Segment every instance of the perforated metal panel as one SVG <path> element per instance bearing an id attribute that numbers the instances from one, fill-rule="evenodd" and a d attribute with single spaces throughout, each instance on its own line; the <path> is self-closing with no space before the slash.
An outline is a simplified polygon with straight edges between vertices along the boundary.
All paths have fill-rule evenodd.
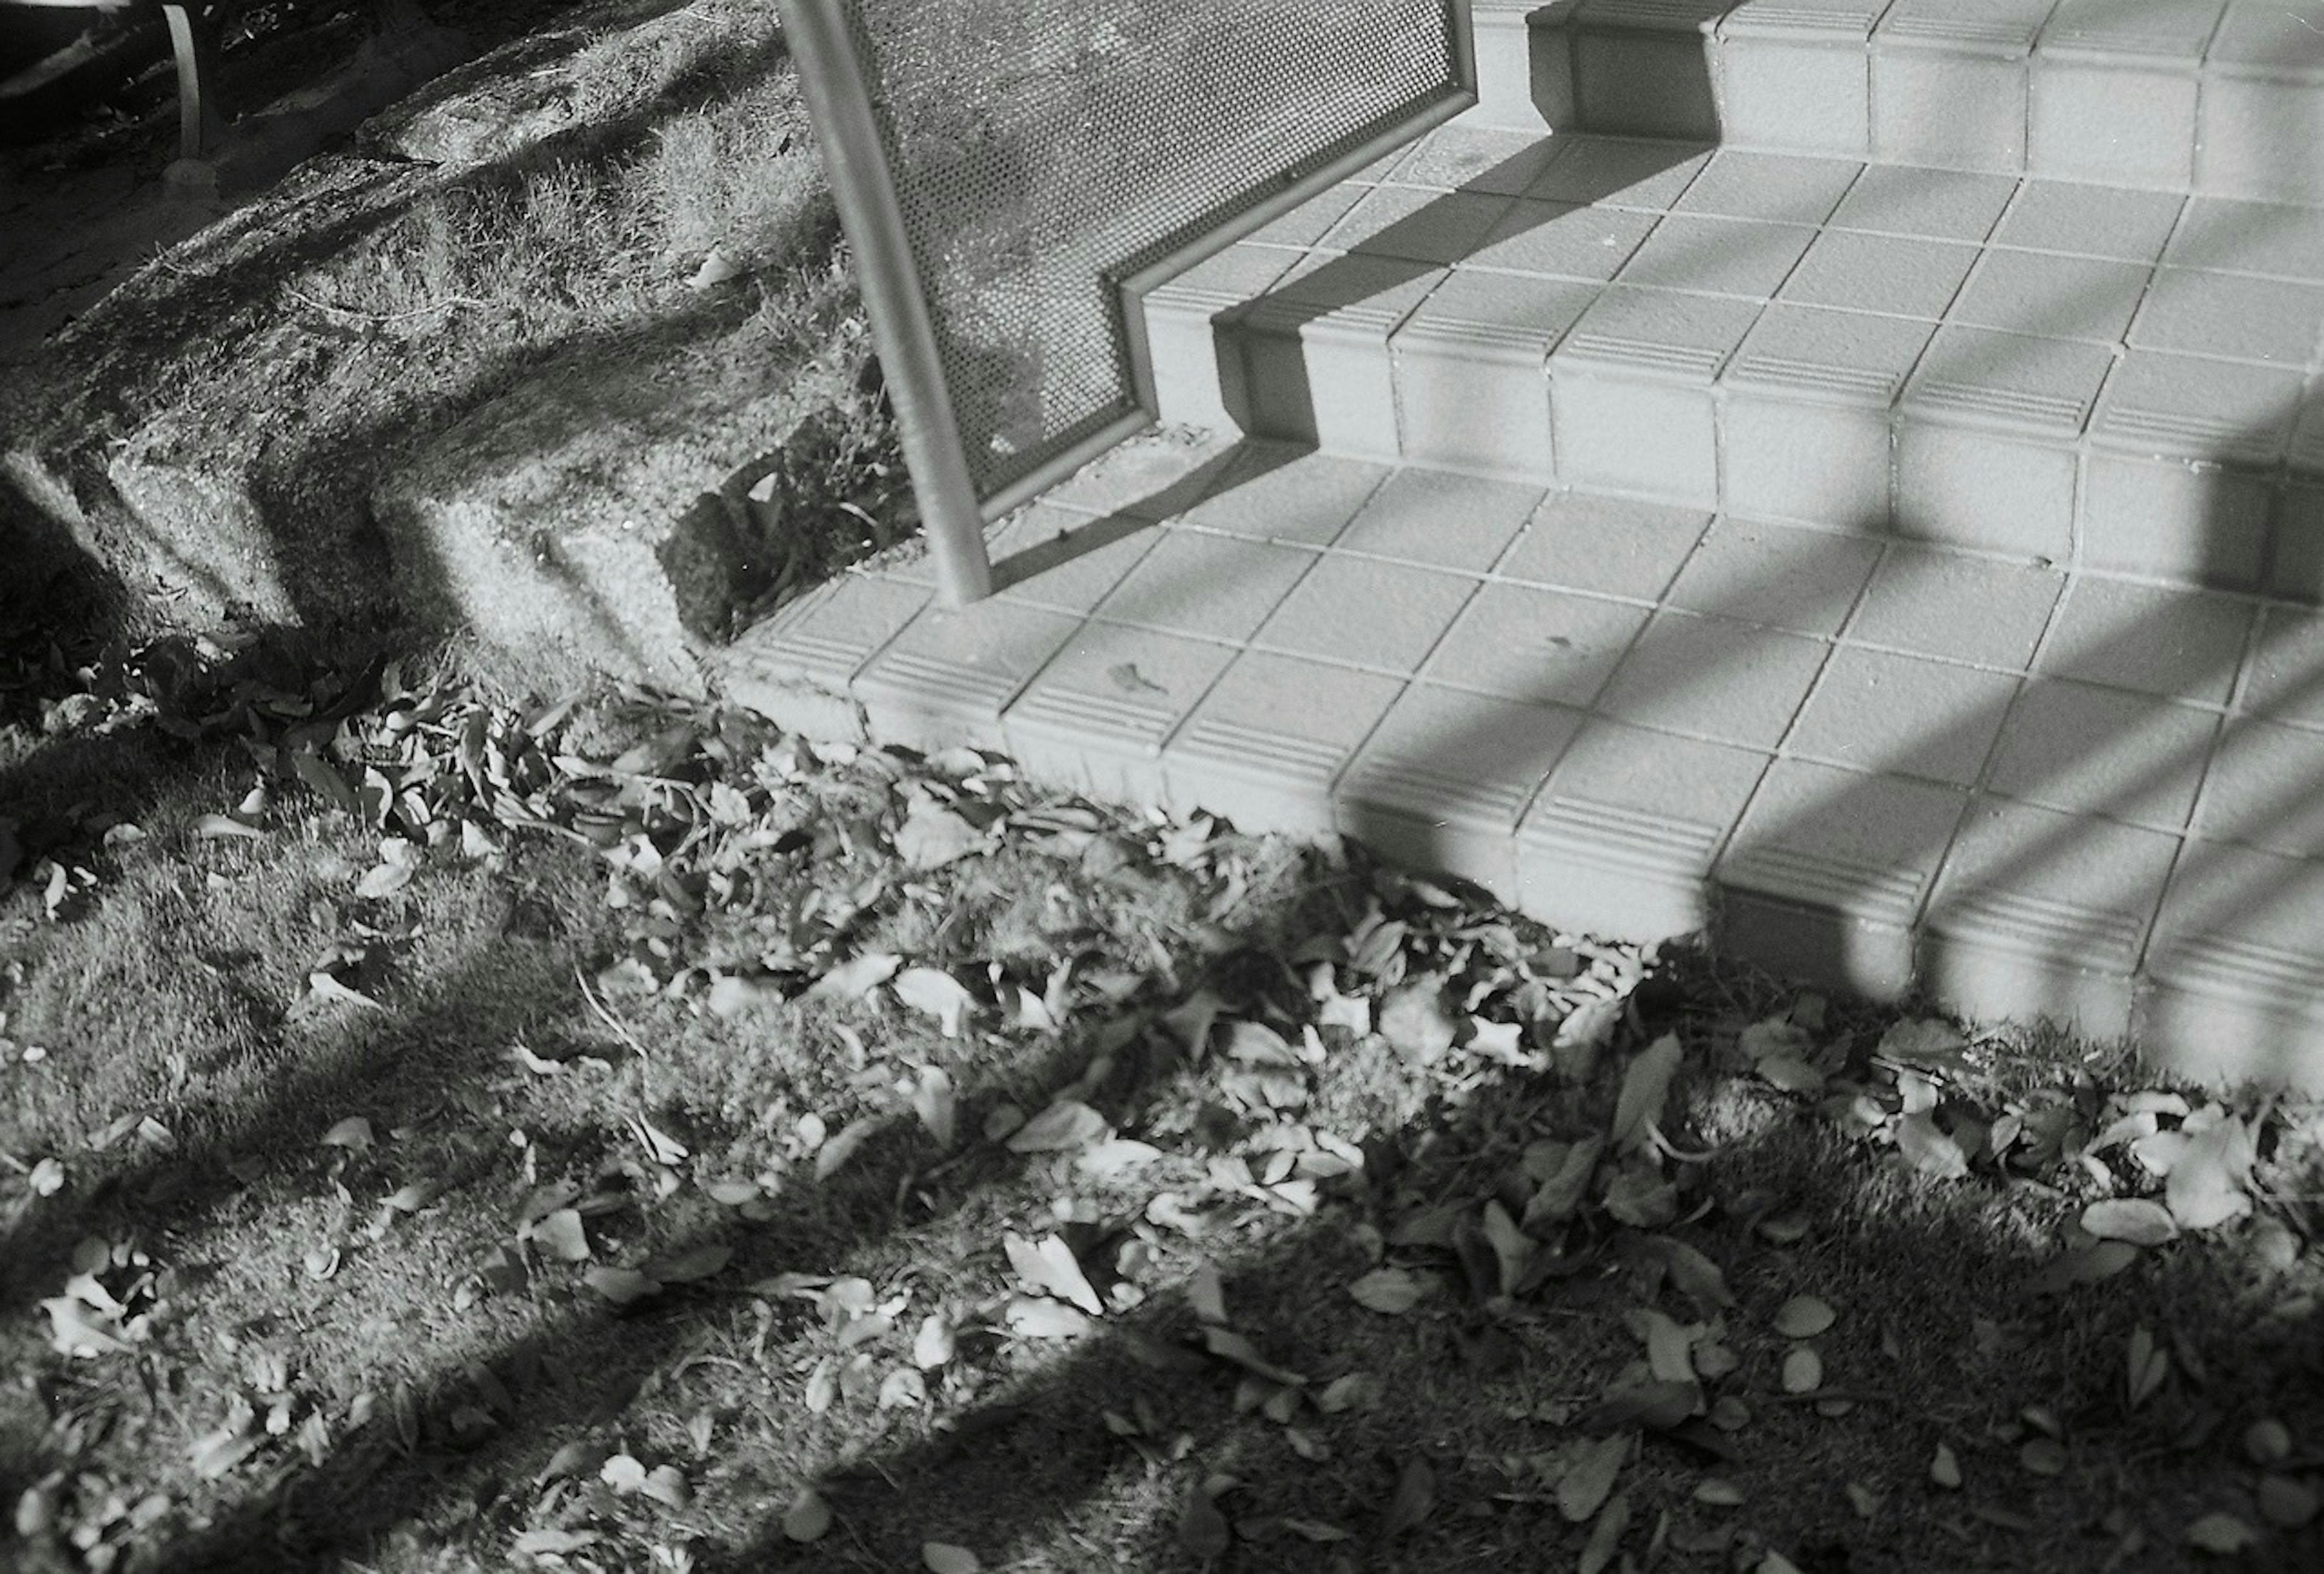
<path id="1" fill-rule="evenodd" d="M 967 459 L 981 496 L 989 497 L 1133 410 L 1135 404 L 1118 284 L 1313 170 L 1455 92 L 1456 60 L 1445 0 L 855 0 L 851 20 L 931 315 Z"/>

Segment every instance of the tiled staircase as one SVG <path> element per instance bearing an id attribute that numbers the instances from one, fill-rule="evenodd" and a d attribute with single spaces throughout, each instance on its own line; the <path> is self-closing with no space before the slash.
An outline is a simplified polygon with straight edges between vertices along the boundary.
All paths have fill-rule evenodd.
<path id="1" fill-rule="evenodd" d="M 1589 0 L 1538 5 L 1474 0 L 1480 106 L 1460 120 L 1263 227 L 1148 297 L 1142 327 L 1164 418 L 1217 434 L 1133 444 L 1016 519 L 994 545 L 1010 585 L 993 602 L 946 613 L 912 569 L 843 579 L 746 640 L 727 673 L 733 690 L 811 729 L 1004 748 L 1038 774 L 1272 826 L 1347 831 L 1412 862 L 1459 872 L 1557 925 L 1638 938 L 1700 930 L 1778 969 L 1889 997 L 1918 988 L 1974 1017 L 2053 1016 L 2209 1080 L 2324 1076 L 2324 11 L 2253 0 Z"/>

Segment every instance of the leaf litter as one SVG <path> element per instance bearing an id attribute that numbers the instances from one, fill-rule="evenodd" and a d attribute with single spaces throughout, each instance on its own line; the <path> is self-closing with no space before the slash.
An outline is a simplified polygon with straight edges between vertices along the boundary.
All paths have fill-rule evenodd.
<path id="1" fill-rule="evenodd" d="M 764 1151 L 752 1180 L 696 1179 L 695 1135 L 641 1106 L 622 1116 L 636 1155 L 620 1190 L 575 1192 L 524 1218 L 512 1244 L 621 1314 L 718 1283 L 736 1250 L 719 1239 L 650 1246 L 632 1224 L 690 1192 L 749 1220 L 788 1206 L 789 1167 L 843 1188 L 899 1118 L 936 1151 L 897 1177 L 899 1198 L 952 1163 L 1010 1164 L 1024 1181 L 989 1268 L 960 1264 L 947 1288 L 789 1270 L 753 1281 L 753 1296 L 816 1308 L 819 1353 L 789 1381 L 813 1415 L 959 1411 L 1001 1360 L 1112 1328 L 1161 1369 L 1202 1371 L 1324 1479 L 1381 1403 L 1380 1378 L 1285 1339 L 1262 1310 L 1233 1319 L 1210 1241 L 1261 1229 L 1331 1227 L 1358 1246 L 1346 1298 L 1361 1312 L 1474 1351 L 1524 1347 L 1563 1285 L 1609 1284 L 1638 1370 L 1611 1372 L 1593 1404 L 1536 1404 L 1544 1447 L 1489 1461 L 1400 1455 L 1374 1533 L 1418 1544 L 1448 1514 L 1537 1489 L 1581 1534 L 1581 1566 L 1609 1569 L 1649 1520 L 1655 1542 L 1716 1532 L 1672 1523 L 1674 1505 L 1735 1513 L 1763 1498 L 1720 1477 L 1673 1475 L 1660 1448 L 1721 1461 L 1771 1398 L 1795 1397 L 1836 1418 L 1818 1339 L 1862 1343 L 1823 1296 L 1802 1292 L 1775 1306 L 1754 1253 L 1788 1250 L 1819 1228 L 1813 1216 L 1706 1187 L 1718 1146 L 1689 1134 L 1721 1068 L 1717 1027 L 1644 1028 L 1650 955 L 1566 936 L 1529 947 L 1506 920 L 1431 885 L 1324 858 L 1305 866 L 1359 898 L 1329 930 L 1248 957 L 1261 981 L 1189 993 L 1159 947 L 1152 973 L 1072 953 L 1072 893 L 964 941 L 945 883 L 975 882 L 1020 841 L 1139 897 L 1210 881 L 1213 905 L 1254 880 L 1253 846 L 1208 821 L 1155 826 L 1037 799 L 995 759 L 806 747 L 651 697 L 669 725 L 609 760 L 559 747 L 560 717 L 500 708 L 390 672 L 322 732 L 246 704 L 234 727 L 272 746 L 272 777 L 195 831 L 241 843 L 278 834 L 283 795 L 301 792 L 373 831 L 378 861 L 349 874 L 348 897 L 383 910 L 423 894 L 447 861 L 491 864 L 527 836 L 560 836 L 593 850 L 633 937 L 582 987 L 647 1074 L 645 1045 L 604 1005 L 619 999 L 742 1026 L 765 1013 L 825 1012 L 856 1071 L 787 1115 L 788 1151 Z M 1927 1017 L 1852 1036 L 1807 996 L 1724 1030 L 1758 1098 L 1863 1146 L 1920 1186 L 2037 1185 L 2078 1201 L 2055 1213 L 2062 1247 L 2029 1286 L 2060 1298 L 2271 1208 L 2261 1163 L 2285 1117 L 2128 1085 L 2002 1089 L 1969 1035 Z M 1397 1154 L 1336 1079 L 1371 1044 L 1389 1051 L 1398 1077 L 1453 1109 L 1505 1077 L 1545 1079 L 1513 1132 L 1471 1147 L 1489 1166 Z M 60 1358 L 118 1362 L 171 1328 L 151 1273 L 109 1253 L 42 1304 Z M 2215 1508 L 2184 1524 L 2186 1545 L 2227 1552 L 2314 1518 L 2315 1478 L 2293 1444 L 2255 1422 L 2253 1510 Z M 1249 1489 L 1213 1474 L 1193 1477 L 1176 1510 L 1181 1547 L 1213 1558 L 1250 1530 L 1329 1546 L 1348 1504 L 1219 1507 Z M 379 942 L 353 934 L 307 972 L 318 1000 L 383 1014 L 397 1008 L 395 965 Z M 2159 1413 L 2201 1381 L 2144 1324 L 2119 1344 L 2112 1387 L 2125 1413 Z M 997 1017 L 1010 1030 L 1091 1046 L 1053 1075 L 991 1090 L 964 1051 Z M 262 1405 L 241 1396 L 188 1455 L 198 1477 L 227 1483 L 281 1444 Z M 613 1497 L 683 1508 L 698 1492 L 675 1463 L 612 1449 L 586 1470 Z M 617 1513 L 517 1530 L 520 1551 L 567 1557 L 622 1532 Z M 1175 1343 L 1121 1320 L 1176 1271 L 1196 1322 Z M 779 1519 L 785 1539 L 819 1541 L 846 1515 L 815 1483 L 798 1483 Z M 1953 1449 L 1994 1446 L 1966 1417 L 1946 1421 L 1925 1474 L 1946 1492 L 1968 1481 Z M 2063 1476 L 2074 1459 L 2061 1437 L 2038 1430 L 2008 1444 L 2034 1477 Z M 365 1116 L 343 1116 L 321 1141 L 349 1164 L 390 1147 Z M 770 868 L 806 855 L 851 871 L 787 897 Z M 1782 1340 L 1772 1388 L 1735 1313 L 1754 1305 Z M 536 1293 L 521 1257 L 481 1275 L 501 1296 Z M 981 1567 L 967 1548 L 937 1538 L 919 1545 L 926 1567 Z M 432 1179 L 390 1192 L 388 1214 L 439 1206 Z M 910 1017 L 932 1034 L 891 1065 L 885 1042 Z M 1170 1101 L 1123 1096 L 1157 1074 L 1181 1079 Z M 43 1488 L 34 1509 L 69 1519 L 80 1500 Z M 1891 1497 L 1849 1483 L 1857 1513 L 1877 1518 Z M 1171 1430 L 1157 1418 L 1122 1435 L 1152 1447 Z M 1181 928 L 1216 922 L 1190 901 Z M 1386 1153 L 1406 1179 L 1372 1175 Z"/>

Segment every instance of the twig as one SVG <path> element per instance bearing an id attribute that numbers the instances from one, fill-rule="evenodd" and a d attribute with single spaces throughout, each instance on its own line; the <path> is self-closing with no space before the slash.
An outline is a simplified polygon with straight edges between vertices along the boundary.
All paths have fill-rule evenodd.
<path id="1" fill-rule="evenodd" d="M 575 975 L 585 999 L 599 1017 L 633 1052 L 642 1064 L 650 1063 L 650 1053 L 633 1030 L 616 1017 L 599 999 L 590 983 L 576 964 L 574 969 Z"/>
<path id="2" fill-rule="evenodd" d="M 493 303 L 473 298 L 450 297 L 404 311 L 392 313 L 370 312 L 338 306 L 313 298 L 286 281 L 279 286 L 282 292 L 302 304 L 327 314 L 355 321 L 379 325 L 391 324 L 421 317 L 459 306 L 485 308 Z"/>

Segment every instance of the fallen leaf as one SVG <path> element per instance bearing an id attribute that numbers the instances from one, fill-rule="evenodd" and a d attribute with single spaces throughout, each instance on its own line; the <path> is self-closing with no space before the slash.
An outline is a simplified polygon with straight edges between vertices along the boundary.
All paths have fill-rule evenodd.
<path id="1" fill-rule="evenodd" d="M 1621 1537 L 1628 1526 L 1630 1514 L 1627 1494 L 1615 1494 L 1600 1513 L 1577 1563 L 1577 1574 L 1600 1574 L 1610 1566 L 1618 1551 Z"/>
<path id="2" fill-rule="evenodd" d="M 1898 1117 L 1895 1128 L 1898 1149 L 1907 1164 L 1916 1173 L 1936 1181 L 1952 1181 L 1965 1178 L 1969 1172 L 1968 1159 L 1958 1140 L 1940 1128 L 1932 1114 L 1925 1110 Z"/>
<path id="3" fill-rule="evenodd" d="M 828 1179 L 846 1164 L 870 1139 L 886 1128 L 886 1117 L 872 1116 L 854 1121 L 826 1139 L 817 1149 L 815 1155 L 814 1174 L 818 1183 Z"/>
<path id="4" fill-rule="evenodd" d="M 954 1081 L 949 1072 L 939 1067 L 931 1067 L 919 1074 L 911 1095 L 915 1114 L 940 1147 L 949 1149 L 956 1139 L 957 1100 Z"/>
<path id="5" fill-rule="evenodd" d="M 1395 1487 L 1382 1514 L 1377 1538 L 1385 1542 L 1418 1526 L 1426 1519 L 1434 1507 L 1435 1494 L 1435 1472 L 1425 1458 L 1416 1454 L 1408 1457 L 1400 1468 Z"/>
<path id="6" fill-rule="evenodd" d="M 1670 1032 L 1656 1039 L 1632 1059 L 1626 1070 L 1609 1139 L 1618 1147 L 1634 1146 L 1645 1141 L 1646 1128 L 1659 1126 L 1664 1115 L 1670 1086 L 1682 1056 L 1678 1035 Z"/>
<path id="7" fill-rule="evenodd" d="M 1378 1404 L 1384 1394 L 1384 1384 L 1377 1375 L 1369 1373 L 1351 1373 L 1332 1380 L 1316 1396 L 1317 1409 L 1327 1415 L 1347 1412 L 1369 1410 Z"/>
<path id="8" fill-rule="evenodd" d="M 1629 1455 L 1636 1434 L 1620 1431 L 1582 1448 L 1558 1481 L 1556 1494 L 1560 1514 L 1569 1523 L 1580 1523 L 1594 1517 L 1606 1502 Z"/>
<path id="9" fill-rule="evenodd" d="M 974 996 L 951 974 L 937 969 L 918 966 L 904 970 L 889 985 L 904 1004 L 937 1019 L 941 1034 L 947 1038 L 959 1036 L 964 1020 L 976 1006 Z"/>
<path id="10" fill-rule="evenodd" d="M 1007 1139 L 1006 1147 L 1018 1154 L 1065 1151 L 1084 1147 L 1104 1137 L 1109 1125 L 1098 1111 L 1077 1100 L 1060 1100 L 1016 1129 Z"/>
<path id="11" fill-rule="evenodd" d="M 895 975 L 903 963 L 900 956 L 877 951 L 862 953 L 827 971 L 806 991 L 806 999 L 843 1001 L 862 999 Z"/>
<path id="12" fill-rule="evenodd" d="M 1422 1287 L 1414 1275 L 1402 1267 L 1386 1266 L 1370 1271 L 1350 1284 L 1348 1293 L 1360 1305 L 1372 1312 L 1393 1316 L 1409 1312 L 1422 1299 Z"/>
<path id="13" fill-rule="evenodd" d="M 662 1287 L 659 1283 L 634 1270 L 598 1265 L 585 1271 L 584 1281 L 591 1289 L 618 1307 L 625 1307 L 659 1293 Z"/>
<path id="14" fill-rule="evenodd" d="M 664 1284 L 696 1283 L 714 1276 L 726 1266 L 733 1256 L 732 1248 L 724 1243 L 707 1242 L 672 1254 L 656 1256 L 646 1263 L 641 1270 L 645 1275 Z"/>
<path id="15" fill-rule="evenodd" d="M 2237 1515 L 2223 1512 L 2214 1512 L 2201 1516 L 2189 1525 L 2185 1533 L 2186 1542 L 2199 1550 L 2219 1556 L 2233 1556 L 2255 1546 L 2260 1538 L 2256 1530 Z"/>
<path id="16" fill-rule="evenodd" d="M 2287 1476 L 2271 1474 L 2261 1477 L 2256 1497 L 2261 1514 L 2269 1523 L 2281 1529 L 2296 1530 L 2304 1528 L 2316 1518 L 2320 1509 L 2318 1489 L 2305 1482 Z"/>
<path id="17" fill-rule="evenodd" d="M 912 1353 L 915 1365 L 923 1370 L 934 1370 L 950 1363 L 956 1352 L 955 1332 L 945 1317 L 937 1313 L 930 1313 L 922 1319 L 915 1336 Z"/>
<path id="18" fill-rule="evenodd" d="M 1781 1370 L 1781 1383 L 1785 1393 L 1797 1395 L 1814 1392 L 1821 1386 L 1824 1375 L 1822 1358 L 1813 1347 L 1803 1345 L 1793 1348 L 1784 1357 Z"/>
<path id="19" fill-rule="evenodd" d="M 2036 1294 L 2059 1293 L 2071 1287 L 2100 1282 L 2127 1269 L 2137 1257 L 2141 1249 L 2123 1240 L 2105 1240 L 2065 1253 L 2043 1267 L 2029 1283 L 2029 1288 Z"/>
<path id="20" fill-rule="evenodd" d="M 2181 1229 L 2197 1231 L 2210 1229 L 2246 1215 L 2254 1206 L 2247 1187 L 2253 1158 L 2251 1136 L 2238 1117 L 2223 1113 L 2215 1122 L 2194 1133 L 2188 1146 L 2172 1164 L 2166 1183 L 2166 1199 L 2172 1214 Z"/>
<path id="21" fill-rule="evenodd" d="M 1828 1302 L 1811 1293 L 1791 1298 L 1778 1309 L 1774 1324 L 1777 1332 L 1789 1339 L 1799 1339 L 1814 1338 L 1829 1330 L 1836 1320 L 1836 1313 Z"/>
<path id="22" fill-rule="evenodd" d="M 2179 1229 L 2169 1209 L 2147 1198 L 2107 1199 L 2091 1203 L 2083 1210 L 2080 1221 L 2082 1229 L 2101 1240 L 2119 1240 L 2141 1247 L 2157 1247 L 2175 1238 Z"/>
<path id="23" fill-rule="evenodd" d="M 956 1544 L 929 1541 L 923 1542 L 921 1550 L 922 1561 L 928 1574 L 980 1574 L 982 1566 L 975 1552 Z"/>
<path id="24" fill-rule="evenodd" d="M 2254 1464 L 2263 1467 L 2273 1465 L 2286 1458 L 2292 1450 L 2292 1441 L 2288 1427 L 2279 1419 L 2271 1416 L 2255 1420 L 2245 1431 L 2242 1441 L 2246 1455 Z"/>
<path id="25" fill-rule="evenodd" d="M 322 1145 L 357 1150 L 369 1149 L 374 1144 L 373 1128 L 368 1119 L 361 1116 L 349 1116 L 335 1123 L 320 1139 Z"/>
<path id="26" fill-rule="evenodd" d="M 1458 1035 L 1458 1024 L 1446 1008 L 1442 981 L 1432 977 L 1406 984 L 1392 991 L 1381 1003 L 1377 1031 L 1392 1045 L 1418 1064 L 1432 1064 L 1452 1047 Z"/>
<path id="27" fill-rule="evenodd" d="M 1916 1019 L 1897 1023 L 1886 1032 L 1875 1052 L 1881 1059 L 1943 1071 L 1959 1069 L 1964 1063 L 1965 1037 L 1950 1025 L 1935 1019 Z"/>
<path id="28" fill-rule="evenodd" d="M 264 1440 L 263 1435 L 251 1432 L 246 1427 L 227 1424 L 199 1437 L 189 1450 L 189 1461 L 196 1472 L 206 1479 L 217 1480 L 227 1475 L 253 1453 Z"/>
<path id="29" fill-rule="evenodd" d="M 1720 1507 L 1739 1506 L 1747 1501 L 1745 1494 L 1738 1486 L 1722 1478 L 1706 1477 L 1696 1485 L 1692 1493 L 1693 1500 L 1710 1506 Z"/>
<path id="30" fill-rule="evenodd" d="M 1935 1485 L 1947 1490 L 1959 1490 L 1963 1483 L 1963 1476 L 1956 1455 L 1948 1443 L 1940 1442 L 1936 1447 L 1930 1467 L 1930 1477 Z"/>
<path id="31" fill-rule="evenodd" d="M 1176 1536 L 1180 1547 L 1193 1556 L 1206 1562 L 1224 1556 L 1231 1542 L 1232 1533 L 1227 1520 L 1203 1483 L 1197 1482 L 1190 1489 L 1177 1521 Z"/>
<path id="32" fill-rule="evenodd" d="M 586 1549 L 603 1539 L 601 1533 L 591 1531 L 575 1531 L 549 1528 L 523 1531 L 513 1537 L 512 1545 L 514 1551 L 530 1556 L 563 1556 Z"/>
<path id="33" fill-rule="evenodd" d="M 558 1261 L 576 1263 L 589 1260 L 592 1253 L 580 1214 L 574 1209 L 565 1208 L 554 1210 L 533 1223 L 528 1233 L 528 1238 L 546 1254 Z"/>
<path id="34" fill-rule="evenodd" d="M 636 1493 L 643 1485 L 647 1477 L 647 1471 L 642 1462 L 631 1454 L 621 1452 L 611 1455 L 602 1463 L 598 1477 L 619 1496 L 627 1496 Z"/>
<path id="35" fill-rule="evenodd" d="M 783 1534 L 789 1541 L 804 1543 L 818 1541 L 828 1532 L 834 1522 L 833 1511 L 827 1501 L 811 1487 L 802 1487 L 796 1495 L 783 1514 L 780 1523 Z"/>
<path id="36" fill-rule="evenodd" d="M 2070 1461 L 2065 1444 L 2053 1438 L 2038 1436 L 2028 1440 L 2020 1447 L 2019 1466 L 2030 1474 L 2044 1477 L 2056 1477 L 2063 1474 Z"/>
<path id="37" fill-rule="evenodd" d="M 908 868 L 922 872 L 937 869 L 962 858 L 985 842 L 985 833 L 962 815 L 926 796 L 916 800 L 894 836 L 894 846 Z"/>
<path id="38" fill-rule="evenodd" d="M 1030 1242 L 1012 1233 L 1004 1235 L 1003 1247 L 1019 1279 L 1030 1288 L 1071 1302 L 1093 1316 L 1102 1314 L 1104 1307 L 1064 1239 L 1052 1232 L 1037 1242 Z"/>

